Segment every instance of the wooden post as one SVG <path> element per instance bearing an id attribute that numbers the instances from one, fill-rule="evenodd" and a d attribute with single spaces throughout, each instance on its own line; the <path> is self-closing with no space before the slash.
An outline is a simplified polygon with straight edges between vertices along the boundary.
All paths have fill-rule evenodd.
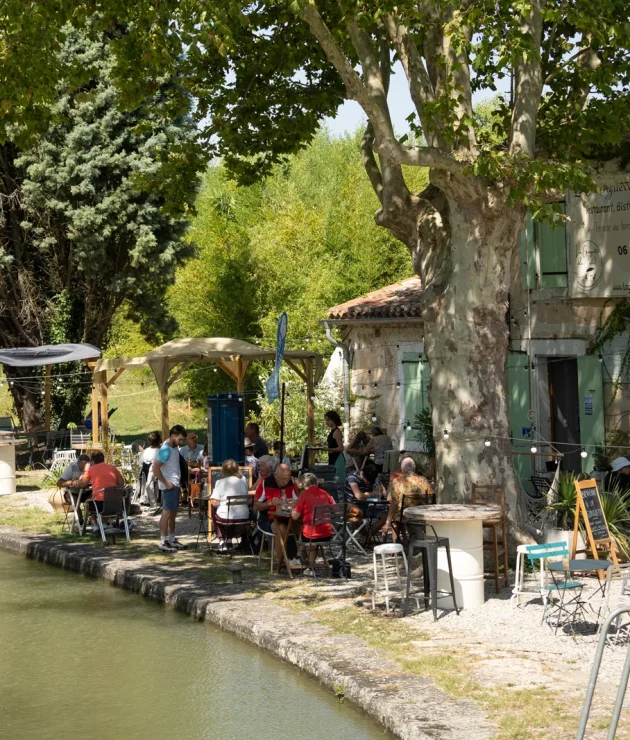
<path id="1" fill-rule="evenodd" d="M 108 410 L 108 397 L 107 374 L 104 370 L 101 374 L 102 379 L 100 389 L 101 387 L 101 429 L 103 448 L 107 448 L 109 445 L 109 433 Z"/>
<path id="2" fill-rule="evenodd" d="M 99 403 L 99 398 L 98 381 L 95 373 L 93 376 L 92 399 L 92 441 L 93 445 L 97 445 L 99 440 L 98 409 Z"/>
<path id="3" fill-rule="evenodd" d="M 169 428 L 169 398 L 168 387 L 163 388 L 160 394 L 161 404 L 161 414 L 162 436 L 164 441 L 168 438 Z"/>
<path id="4" fill-rule="evenodd" d="M 51 365 L 49 364 L 45 366 L 45 387 L 44 391 L 45 399 L 44 397 L 45 411 L 45 427 L 47 431 L 50 431 L 51 419 Z"/>
<path id="5" fill-rule="evenodd" d="M 313 362 L 312 358 L 304 358 L 303 363 L 305 372 L 306 380 L 307 412 L 307 439 L 309 444 L 313 444 L 315 433 L 314 406 L 312 398 L 314 393 L 313 378 Z"/>
<path id="6" fill-rule="evenodd" d="M 238 356 L 236 359 L 236 367 L 237 389 L 237 393 L 242 395 L 244 391 L 244 377 L 246 370 L 243 369 L 243 362 L 242 357 Z"/>

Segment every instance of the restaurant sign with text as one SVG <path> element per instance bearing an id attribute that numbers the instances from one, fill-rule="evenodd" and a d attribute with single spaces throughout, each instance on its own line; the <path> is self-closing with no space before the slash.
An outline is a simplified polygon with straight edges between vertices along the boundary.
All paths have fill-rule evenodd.
<path id="1" fill-rule="evenodd" d="M 567 224 L 567 245 L 570 295 L 576 297 L 630 296 L 630 178 L 626 177 L 598 193 L 568 193 L 566 213 L 570 220 Z"/>

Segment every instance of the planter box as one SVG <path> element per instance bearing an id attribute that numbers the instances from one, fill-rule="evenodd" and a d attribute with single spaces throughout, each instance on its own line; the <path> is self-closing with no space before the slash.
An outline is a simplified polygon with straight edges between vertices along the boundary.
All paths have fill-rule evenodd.
<path id="1" fill-rule="evenodd" d="M 566 530 L 554 528 L 547 528 L 545 531 L 544 543 L 562 542 L 566 542 L 570 553 L 573 537 L 573 530 Z M 585 549 L 586 545 L 580 532 L 578 532 L 578 538 L 577 549 L 581 550 Z M 576 559 L 586 559 L 586 552 L 578 552 L 576 555 Z"/>

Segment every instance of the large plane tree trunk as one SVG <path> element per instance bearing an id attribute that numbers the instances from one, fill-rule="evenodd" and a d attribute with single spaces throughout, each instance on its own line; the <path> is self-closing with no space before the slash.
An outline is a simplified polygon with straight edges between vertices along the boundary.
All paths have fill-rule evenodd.
<path id="1" fill-rule="evenodd" d="M 516 482 L 512 464 L 509 428 L 506 361 L 509 337 L 507 314 L 508 308 L 510 256 L 516 245 L 522 218 L 509 207 L 487 216 L 481 203 L 457 204 L 451 200 L 444 215 L 450 264 L 448 280 L 423 312 L 426 354 L 431 368 L 430 396 L 437 453 L 438 497 L 441 502 L 470 502 L 472 483 L 505 483 L 510 508 L 515 512 Z"/>

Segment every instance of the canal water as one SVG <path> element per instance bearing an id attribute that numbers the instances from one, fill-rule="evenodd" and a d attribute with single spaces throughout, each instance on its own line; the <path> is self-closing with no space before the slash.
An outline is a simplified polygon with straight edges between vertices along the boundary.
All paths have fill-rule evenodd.
<path id="1" fill-rule="evenodd" d="M 384 738 L 385 734 L 366 717 L 293 668 L 222 631 L 100 581 L 96 581 L 0 551 L 0 712 L 1 736 L 13 740 L 64 740 L 75 736 L 85 740 L 108 740 L 119 737 L 129 740 L 283 740 L 294 737 L 299 740 Z"/>

